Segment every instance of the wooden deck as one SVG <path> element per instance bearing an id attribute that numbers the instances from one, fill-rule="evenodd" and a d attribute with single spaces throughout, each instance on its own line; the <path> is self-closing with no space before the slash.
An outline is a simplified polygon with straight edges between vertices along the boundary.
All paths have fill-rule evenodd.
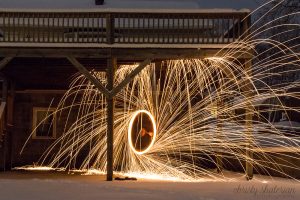
<path id="1" fill-rule="evenodd" d="M 126 11 L 115 12 L 97 11 L 32 11 L 21 10 L 17 11 L 0 11 L 0 47 L 70 47 L 74 48 L 78 47 L 113 48 L 138 48 L 142 47 L 149 48 L 203 48 L 207 47 L 212 48 L 220 48 L 224 46 L 240 39 L 245 32 L 249 22 L 249 12 L 245 11 L 219 12 L 215 13 L 211 12 L 198 11 L 182 13 L 169 11 L 160 13 L 161 12 Z"/>

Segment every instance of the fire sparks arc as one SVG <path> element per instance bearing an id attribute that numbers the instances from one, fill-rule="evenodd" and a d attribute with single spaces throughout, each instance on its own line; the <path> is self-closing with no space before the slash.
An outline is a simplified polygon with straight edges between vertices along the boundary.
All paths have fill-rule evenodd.
<path id="1" fill-rule="evenodd" d="M 154 143 L 156 138 L 156 135 L 157 133 L 155 120 L 153 116 L 149 111 L 143 110 L 139 110 L 135 112 L 134 113 L 131 118 L 129 123 L 128 130 L 128 142 L 130 147 L 133 152 L 139 155 L 145 154 L 146 153 L 150 150 Z M 134 146 L 132 140 L 132 130 L 134 122 L 136 118 L 139 114 L 146 114 L 150 119 L 152 124 L 153 130 L 153 136 L 151 142 L 147 148 L 142 151 L 138 151 Z"/>

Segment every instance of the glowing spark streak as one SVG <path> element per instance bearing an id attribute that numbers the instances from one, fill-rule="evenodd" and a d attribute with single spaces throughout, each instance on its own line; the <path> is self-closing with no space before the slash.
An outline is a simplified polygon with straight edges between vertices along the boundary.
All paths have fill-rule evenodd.
<path id="1" fill-rule="evenodd" d="M 196 163 L 210 163 L 217 164 L 214 155 L 225 152 L 222 156 L 224 160 L 235 159 L 241 166 L 246 161 L 251 160 L 256 169 L 267 173 L 270 168 L 282 175 L 293 178 L 282 169 L 286 167 L 299 170 L 300 166 L 288 160 L 293 159 L 299 162 L 300 148 L 300 137 L 293 132 L 286 136 L 284 129 L 299 129 L 291 123 L 279 127 L 274 124 L 273 114 L 290 111 L 300 113 L 300 109 L 285 105 L 282 99 L 287 98 L 299 99 L 298 93 L 292 90 L 299 88 L 300 82 L 298 78 L 286 84 L 279 82 L 277 77 L 284 76 L 288 73 L 299 74 L 300 68 L 299 49 L 298 34 L 283 41 L 279 38 L 293 32 L 295 27 L 299 29 L 299 23 L 293 24 L 279 22 L 284 18 L 300 14 L 300 12 L 294 12 L 275 19 L 256 29 L 252 28 L 251 33 L 228 45 L 214 56 L 205 59 L 165 60 L 163 69 L 156 68 L 154 64 L 149 65 L 134 78 L 116 97 L 114 151 L 114 163 L 117 169 L 116 173 L 148 179 L 183 181 L 202 181 L 204 176 L 212 180 L 233 181 L 222 173 L 220 174 L 202 167 Z M 63 166 L 67 169 L 74 169 L 77 158 L 81 152 L 86 152 L 85 147 L 89 147 L 88 155 L 78 168 L 88 174 L 105 173 L 106 167 L 106 104 L 105 97 L 90 83 L 82 76 L 77 76 L 71 85 L 69 90 L 64 96 L 58 106 L 57 115 L 65 111 L 72 124 L 69 128 L 66 124 L 63 133 L 49 148 L 42 157 L 39 164 L 55 168 Z M 132 144 L 129 122 L 142 112 L 152 111 L 147 115 L 151 118 L 154 128 L 155 134 L 150 146 L 143 152 L 137 151 Z M 138 65 L 125 65 L 116 70 L 116 84 L 120 83 Z M 253 137 L 249 138 L 245 132 L 245 124 L 249 122 L 242 110 L 246 110 L 253 115 Z M 260 159 L 253 159 L 244 154 L 249 142 L 254 146 L 249 149 L 257 155 Z M 106 84 L 105 72 L 94 73 L 102 83 Z M 244 63 L 238 55 L 248 55 L 250 59 Z M 72 120 L 71 110 L 78 112 L 76 120 Z M 273 6 L 258 21 L 264 17 L 277 6 Z M 247 70 L 244 66 L 251 62 L 252 67 Z M 286 159 L 282 156 L 288 152 L 292 154 Z M 254 94 L 249 97 L 245 90 Z M 274 152 L 275 159 L 269 155 Z M 285 164 L 275 161 L 281 159 Z M 249 109 L 249 104 L 253 104 L 253 108 Z M 265 49 L 259 46 L 268 45 Z M 276 31 L 269 36 L 270 31 Z M 151 153 L 144 154 L 151 149 Z M 263 179 L 262 183 L 269 182 Z"/>
<path id="2" fill-rule="evenodd" d="M 51 168 L 53 167 L 41 166 L 25 166 L 23 167 L 15 167 L 14 170 L 18 170 L 33 171 L 46 171 L 59 170 L 57 171 L 61 170 L 65 170 L 63 168 L 59 169 Z"/>
<path id="3" fill-rule="evenodd" d="M 155 141 L 157 129 L 156 131 L 156 125 L 155 120 L 153 116 L 149 111 L 143 110 L 138 110 L 133 114 L 129 123 L 128 130 L 128 140 L 130 147 L 134 152 L 135 153 L 141 155 L 149 151 L 153 145 Z M 146 113 L 144 114 L 148 115 L 151 120 L 153 128 L 153 137 L 149 146 L 143 151 L 137 151 L 134 146 L 132 142 L 132 129 L 135 118 L 142 113 Z"/>

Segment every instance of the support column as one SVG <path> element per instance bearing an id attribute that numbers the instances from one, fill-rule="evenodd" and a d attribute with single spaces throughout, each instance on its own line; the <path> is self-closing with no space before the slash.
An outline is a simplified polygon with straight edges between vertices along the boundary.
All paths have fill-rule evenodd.
<path id="1" fill-rule="evenodd" d="M 252 111 L 246 111 L 246 127 L 247 141 L 248 139 L 246 150 L 246 176 L 247 180 L 251 180 L 253 177 L 253 144 L 252 146 L 253 140 L 253 129 L 252 124 L 253 114 L 250 112 Z M 248 107 L 247 110 L 252 108 Z"/>
<path id="2" fill-rule="evenodd" d="M 7 167 L 10 171 L 12 168 L 12 153 L 13 151 L 12 146 L 13 142 L 12 144 L 14 129 L 14 108 L 15 90 L 15 86 L 14 82 L 10 82 L 10 90 L 7 101 L 7 127 L 8 131 L 7 144 L 8 145 L 7 152 L 7 156 L 8 160 L 7 161 L 8 165 Z"/>
<path id="3" fill-rule="evenodd" d="M 217 105 L 217 111 L 216 109 L 217 115 L 217 136 L 219 140 L 222 140 L 221 134 L 222 132 L 222 121 L 221 116 L 218 111 L 219 111 L 219 107 L 223 106 L 222 105 L 222 97 L 218 100 Z M 220 151 L 218 152 L 217 152 L 216 156 L 216 160 L 217 172 L 220 173 L 221 173 L 223 169 L 223 165 L 222 152 Z"/>
<path id="4" fill-rule="evenodd" d="M 161 68 L 162 62 L 160 61 L 156 61 L 154 65 L 154 69 L 151 80 L 152 88 L 153 102 L 155 114 L 154 112 L 155 116 L 156 115 L 158 107 L 157 108 L 158 95 L 159 91 L 157 91 L 157 79 L 156 75 L 159 70 L 161 70 Z"/>
<path id="5" fill-rule="evenodd" d="M 246 176 L 247 180 L 251 180 L 253 177 L 253 123 L 253 115 L 254 110 L 253 105 L 252 105 L 250 100 L 247 99 L 252 98 L 252 96 L 253 92 L 251 88 L 252 88 L 249 81 L 248 81 L 245 93 L 245 97 L 247 98 L 245 114 L 245 127 L 247 139 L 246 154 Z M 246 59 L 245 67 L 246 75 L 247 73 L 250 77 L 251 75 L 251 70 L 252 66 L 251 61 L 247 60 Z"/>
<path id="6" fill-rule="evenodd" d="M 14 103 L 14 99 L 15 93 L 14 89 L 14 85 L 10 80 L 9 85 L 9 89 L 7 93 L 7 97 L 6 112 L 6 122 L 5 126 L 6 128 L 6 132 L 4 136 L 4 150 L 5 158 L 4 156 L 5 162 L 5 170 L 11 170 L 12 166 L 12 150 L 13 124 L 13 119 Z"/>
<path id="7" fill-rule="evenodd" d="M 247 81 L 245 89 L 245 90 L 242 91 L 245 92 L 246 101 L 245 118 L 245 127 L 247 139 L 246 154 L 246 176 L 247 180 L 251 180 L 253 177 L 253 125 L 252 127 L 253 119 L 253 113 L 254 109 L 252 104 L 251 103 L 248 99 L 252 97 L 254 91 L 253 90 L 252 92 L 253 88 L 250 82 L 251 81 Z M 243 35 L 243 39 L 247 40 L 251 32 L 250 27 L 251 29 L 251 15 L 249 15 L 243 20 L 242 25 Z M 250 76 L 252 75 L 252 64 L 251 60 L 245 60 L 245 69 L 244 69 L 247 75 Z"/>
<path id="8" fill-rule="evenodd" d="M 112 181 L 113 179 L 113 146 L 114 126 L 114 97 L 110 96 L 106 98 L 107 102 L 107 181 Z M 107 88 L 110 92 L 114 87 L 114 80 L 116 65 L 117 63 L 115 58 L 109 58 L 107 61 Z"/>

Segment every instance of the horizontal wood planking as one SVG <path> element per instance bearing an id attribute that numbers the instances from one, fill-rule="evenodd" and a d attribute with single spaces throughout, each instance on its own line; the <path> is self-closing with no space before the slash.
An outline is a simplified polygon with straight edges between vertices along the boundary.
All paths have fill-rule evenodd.
<path id="1" fill-rule="evenodd" d="M 243 33 L 242 28 L 242 22 L 249 13 L 245 12 L 207 13 L 142 13 L 122 12 L 118 13 L 92 12 L 0 12 L 0 42 L 11 43 L 51 43 L 60 44 L 64 43 L 89 44 L 95 43 L 112 44 L 116 43 L 121 44 L 227 44 L 237 40 Z"/>

